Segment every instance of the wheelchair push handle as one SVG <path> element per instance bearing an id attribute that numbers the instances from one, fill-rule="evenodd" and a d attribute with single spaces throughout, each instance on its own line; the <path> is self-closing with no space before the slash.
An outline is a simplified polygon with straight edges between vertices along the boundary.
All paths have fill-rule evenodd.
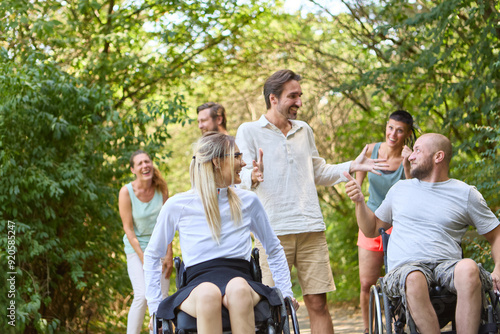
<path id="1" fill-rule="evenodd" d="M 384 258 L 385 271 L 387 272 L 388 271 L 388 267 L 387 252 L 388 245 L 390 234 L 387 234 L 385 228 L 382 227 L 378 229 L 381 236 L 383 248 Z"/>

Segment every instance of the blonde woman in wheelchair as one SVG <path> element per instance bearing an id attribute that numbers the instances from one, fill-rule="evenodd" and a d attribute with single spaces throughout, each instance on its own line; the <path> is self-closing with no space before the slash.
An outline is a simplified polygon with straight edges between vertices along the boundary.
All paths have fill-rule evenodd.
<path id="1" fill-rule="evenodd" d="M 282 246 L 271 228 L 262 204 L 253 192 L 237 189 L 234 185 L 241 182 L 239 174 L 245 163 L 233 137 L 215 132 L 207 132 L 195 145 L 193 158 L 190 168 L 192 190 L 171 197 L 162 208 L 148 247 L 145 252 L 146 294 L 150 315 L 157 311 L 159 305 L 162 300 L 159 286 L 160 272 L 155 268 L 162 255 L 178 230 L 182 257 L 187 271 L 187 284 L 163 302 L 161 306 L 162 318 L 171 319 L 175 317 L 174 312 L 179 309 L 196 318 L 198 333 L 222 333 L 221 306 L 228 308 L 233 333 L 254 333 L 254 306 L 264 297 L 274 306 L 281 305 L 281 301 L 273 289 L 252 280 L 248 269 L 252 246 L 251 233 L 263 243 L 271 259 L 271 268 L 276 282 L 284 297 L 291 297 L 295 308 L 299 305 L 293 297 L 288 266 Z"/>

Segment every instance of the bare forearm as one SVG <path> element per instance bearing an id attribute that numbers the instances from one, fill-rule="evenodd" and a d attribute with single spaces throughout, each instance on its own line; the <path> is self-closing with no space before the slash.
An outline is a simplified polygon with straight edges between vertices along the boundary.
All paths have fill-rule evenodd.
<path id="1" fill-rule="evenodd" d="M 126 230 L 125 232 L 129 241 L 130 244 L 134 250 L 139 256 L 142 262 L 143 260 L 143 252 L 138 239 L 134 231 L 128 231 Z"/>
<path id="2" fill-rule="evenodd" d="M 409 163 L 404 163 L 403 166 L 404 167 L 405 179 L 409 179 L 413 178 L 411 176 L 411 167 Z"/>
<path id="3" fill-rule="evenodd" d="M 493 260 L 495 264 L 495 269 L 499 269 L 499 273 L 500 271 L 500 241 L 495 241 L 497 242 L 492 243 L 491 251 L 491 255 Z"/>
<path id="4" fill-rule="evenodd" d="M 376 223 L 376 219 L 374 214 L 368 207 L 364 201 L 362 202 L 356 202 L 355 207 L 357 221 L 359 227 L 365 236 L 372 238 L 376 237 L 379 235 Z"/>

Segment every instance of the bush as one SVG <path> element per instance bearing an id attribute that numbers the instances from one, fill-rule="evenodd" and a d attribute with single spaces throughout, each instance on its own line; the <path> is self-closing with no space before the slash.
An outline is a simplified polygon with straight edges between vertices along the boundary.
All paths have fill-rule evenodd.
<path id="1" fill-rule="evenodd" d="M 0 305 L 15 303 L 15 329 L 9 319 L 1 316 L 0 327 L 10 332 L 117 332 L 126 314 L 113 312 L 124 305 L 116 305 L 116 299 L 122 300 L 130 291 L 123 251 L 123 231 L 117 208 L 117 195 L 127 169 L 123 167 L 131 152 L 140 146 L 154 154 L 168 136 L 166 131 L 150 131 L 153 123 L 157 128 L 178 119 L 172 115 L 181 109 L 171 104 L 149 105 L 145 113 L 139 110 L 123 118 L 111 106 L 110 93 L 106 88 L 90 85 L 71 76 L 36 54 L 12 59 L 2 49 L 0 65 L 0 176 L 2 183 L 0 190 L 0 232 L 4 237 L 0 238 L 1 250 L 11 250 L 8 254 L 2 252 L 2 281 L 13 275 L 15 296 L 3 290 L 0 296 Z M 170 114 L 163 118 L 167 107 Z M 157 122 L 162 115 L 163 125 Z"/>

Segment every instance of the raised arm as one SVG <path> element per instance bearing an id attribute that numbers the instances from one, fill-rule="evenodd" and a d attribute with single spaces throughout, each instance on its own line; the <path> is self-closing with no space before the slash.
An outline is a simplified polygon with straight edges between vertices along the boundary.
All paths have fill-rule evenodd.
<path id="1" fill-rule="evenodd" d="M 355 178 L 359 185 L 362 186 L 363 182 L 367 175 L 367 172 L 365 171 L 356 171 L 355 174 Z M 366 150 L 362 150 L 365 152 L 365 157 L 370 158 L 375 144 L 369 144 Z"/>
<path id="2" fill-rule="evenodd" d="M 380 227 L 388 229 L 391 225 L 382 221 L 376 217 L 374 213 L 369 209 L 365 202 L 365 199 L 360 186 L 358 182 L 348 173 L 344 172 L 344 174 L 348 181 L 345 186 L 347 194 L 355 204 L 356 216 L 358 224 L 360 228 L 366 237 L 372 238 L 381 234 L 378 231 Z"/>
<path id="3" fill-rule="evenodd" d="M 366 156 L 368 149 L 368 145 L 366 145 L 363 150 L 357 158 L 352 162 L 350 166 L 349 173 L 359 172 L 357 171 L 371 172 L 378 175 L 382 174 L 376 170 L 388 170 L 390 166 L 386 163 L 386 159 L 372 159 Z"/>
<path id="4" fill-rule="evenodd" d="M 251 139 L 251 130 L 247 128 L 246 124 L 242 124 L 239 128 L 236 135 L 236 143 L 243 154 L 243 158 L 246 164 L 246 166 L 241 170 L 240 176 L 242 181 L 240 187 L 248 190 L 255 189 L 260 183 L 264 181 L 263 149 L 255 147 L 255 146 Z"/>
<path id="5" fill-rule="evenodd" d="M 405 145 L 403 148 L 402 152 L 403 162 L 403 166 L 406 180 L 411 178 L 410 168 L 411 170 L 411 165 L 409 160 L 408 159 L 412 152 L 411 148 Z"/>

